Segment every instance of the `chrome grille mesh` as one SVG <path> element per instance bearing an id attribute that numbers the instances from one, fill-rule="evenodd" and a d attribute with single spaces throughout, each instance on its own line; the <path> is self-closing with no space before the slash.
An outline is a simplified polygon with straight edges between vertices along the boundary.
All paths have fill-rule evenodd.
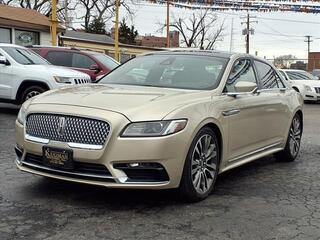
<path id="1" fill-rule="evenodd" d="M 50 114 L 31 114 L 27 117 L 26 126 L 26 133 L 29 135 L 34 137 L 46 139 L 63 142 L 72 143 L 95 145 L 104 145 L 107 137 L 110 131 L 110 127 L 108 123 L 98 120 L 91 119 L 79 117 L 58 115 Z M 59 122 L 62 117 L 65 118 L 65 126 L 63 131 L 58 132 L 59 126 Z"/>
<path id="2" fill-rule="evenodd" d="M 320 87 L 315 87 L 315 89 L 316 93 L 320 93 Z"/>

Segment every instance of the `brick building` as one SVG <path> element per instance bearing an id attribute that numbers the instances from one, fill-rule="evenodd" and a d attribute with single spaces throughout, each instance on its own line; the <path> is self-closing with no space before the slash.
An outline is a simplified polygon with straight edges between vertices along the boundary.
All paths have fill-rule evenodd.
<path id="1" fill-rule="evenodd" d="M 310 52 L 308 58 L 308 68 L 307 70 L 311 72 L 312 70 L 316 69 L 320 69 L 320 52 Z"/>
<path id="2" fill-rule="evenodd" d="M 140 36 L 137 40 L 137 45 L 145 46 L 150 47 L 164 48 L 167 47 L 167 41 L 166 37 L 160 37 L 149 35 L 151 36 L 148 35 L 144 36 Z M 174 48 L 178 48 L 179 46 L 179 32 L 177 31 L 171 31 L 170 34 L 170 47 Z"/>

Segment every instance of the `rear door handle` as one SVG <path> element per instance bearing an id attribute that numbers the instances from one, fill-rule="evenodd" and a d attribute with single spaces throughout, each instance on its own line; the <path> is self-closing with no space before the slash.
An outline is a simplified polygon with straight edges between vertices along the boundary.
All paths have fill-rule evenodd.
<path id="1" fill-rule="evenodd" d="M 222 112 L 223 116 L 228 116 L 235 115 L 240 113 L 240 109 L 231 109 L 233 110 L 224 111 Z"/>

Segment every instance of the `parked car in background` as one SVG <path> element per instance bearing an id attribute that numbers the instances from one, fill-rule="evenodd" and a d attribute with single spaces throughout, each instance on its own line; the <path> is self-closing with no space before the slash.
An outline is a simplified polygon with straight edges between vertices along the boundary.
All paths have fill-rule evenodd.
<path id="1" fill-rule="evenodd" d="M 288 69 L 281 69 L 279 70 L 283 77 L 289 82 L 293 89 L 294 89 L 302 94 L 304 100 L 307 101 L 320 101 L 320 80 L 315 76 L 307 72 L 302 70 Z"/>
<path id="2" fill-rule="evenodd" d="M 63 67 L 59 67 L 51 65 L 44 59 L 34 52 L 24 47 L 11 44 L 0 44 L 0 101 L 20 104 L 32 97 L 51 89 L 59 88 L 65 86 L 82 84 L 91 82 L 90 76 L 84 73 Z"/>
<path id="3" fill-rule="evenodd" d="M 91 78 L 92 82 L 95 82 L 99 76 L 102 76 L 108 73 L 119 65 L 117 61 L 110 57 L 105 54 L 97 52 L 86 50 L 80 50 L 75 48 L 59 47 L 30 46 L 28 47 L 40 55 L 52 64 L 54 65 L 61 66 L 69 67 L 76 70 L 89 74 Z"/>
<path id="4" fill-rule="evenodd" d="M 320 69 L 315 69 L 310 73 L 315 76 L 320 80 Z"/>
<path id="5" fill-rule="evenodd" d="M 170 51 L 147 54 L 128 61 L 101 79 L 98 84 L 52 91 L 33 98 L 22 106 L 16 122 L 16 163 L 19 169 L 26 172 L 63 180 L 97 185 L 115 188 L 126 188 L 159 189 L 178 188 L 184 200 L 197 201 L 206 198 L 214 187 L 218 174 L 265 156 L 274 153 L 277 159 L 284 161 L 294 161 L 298 154 L 303 127 L 302 96 L 286 84 L 274 67 L 264 60 L 250 55 L 228 53 L 213 51 Z"/>

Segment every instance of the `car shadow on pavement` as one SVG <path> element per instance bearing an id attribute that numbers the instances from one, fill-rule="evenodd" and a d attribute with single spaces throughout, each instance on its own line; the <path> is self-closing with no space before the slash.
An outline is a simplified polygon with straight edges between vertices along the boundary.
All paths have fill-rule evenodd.
<path id="1" fill-rule="evenodd" d="M 139 190 L 117 189 L 112 189 L 103 187 L 69 182 L 44 177 L 39 179 L 31 189 L 26 190 L 26 194 L 36 195 L 36 197 L 45 198 L 49 197 L 52 200 L 63 202 L 68 201 L 69 204 L 85 207 L 97 207 L 101 206 L 108 207 L 115 209 L 131 208 L 137 206 L 146 205 L 150 207 L 156 207 L 168 205 L 184 205 L 183 199 L 180 199 L 177 190 Z M 254 181 L 261 172 L 265 172 L 269 170 L 263 170 L 265 167 L 270 168 L 277 168 L 279 163 L 275 161 L 273 157 L 267 157 L 229 171 L 220 175 L 217 181 L 216 188 L 208 199 L 214 198 L 223 195 L 234 195 L 232 191 L 237 189 L 239 184 L 243 181 L 243 187 L 246 187 L 246 183 Z"/>
<path id="2" fill-rule="evenodd" d="M 7 107 L 4 107 L 0 106 L 0 114 L 16 115 L 17 115 L 19 111 L 19 107 L 18 106 L 10 107 L 11 108 Z"/>

